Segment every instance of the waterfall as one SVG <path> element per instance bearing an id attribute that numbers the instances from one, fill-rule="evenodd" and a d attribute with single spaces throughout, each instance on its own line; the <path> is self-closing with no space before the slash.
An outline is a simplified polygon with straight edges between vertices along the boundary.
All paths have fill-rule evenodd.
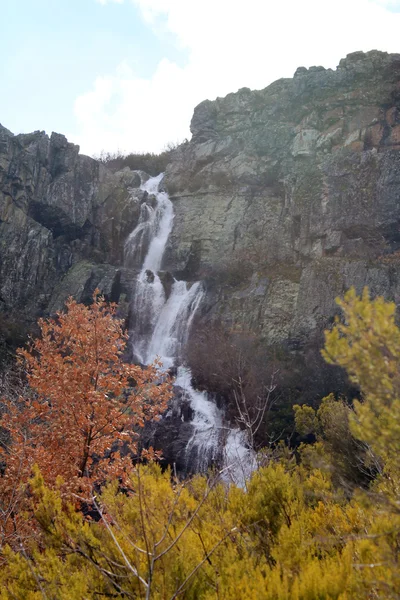
<path id="1" fill-rule="evenodd" d="M 127 239 L 125 245 L 125 260 L 131 264 L 140 264 L 141 270 L 134 283 L 132 306 L 134 321 L 131 331 L 132 354 L 141 364 L 150 364 L 159 356 L 164 369 L 177 366 L 175 386 L 180 388 L 193 410 L 193 434 L 186 448 L 187 462 L 194 466 L 196 471 L 205 471 L 214 461 L 223 462 L 225 477 L 242 486 L 255 466 L 254 453 L 247 447 L 244 432 L 224 426 L 223 414 L 205 392 L 200 392 L 194 389 L 191 382 L 192 376 L 189 368 L 182 365 L 184 350 L 193 318 L 202 300 L 204 293 L 201 281 L 189 285 L 184 281 L 173 280 L 168 299 L 160 275 L 163 256 L 173 224 L 174 214 L 172 203 L 167 193 L 159 190 L 163 173 L 142 183 L 141 189 L 148 194 L 141 206 L 139 222 Z"/>
<path id="2" fill-rule="evenodd" d="M 148 194 L 146 201 L 142 204 L 138 225 L 126 240 L 125 253 L 126 260 L 134 261 L 146 251 L 138 278 L 135 282 L 132 306 L 136 319 L 131 338 L 133 354 L 138 361 L 144 364 L 150 364 L 157 356 L 161 358 L 165 370 L 171 367 L 181 358 L 181 352 L 186 342 L 190 326 L 195 312 L 201 301 L 203 294 L 201 283 L 197 282 L 190 286 L 184 281 L 173 281 L 169 297 L 167 298 L 159 273 L 165 248 L 172 228 L 174 215 L 172 203 L 167 193 L 158 190 L 163 174 L 148 180 L 140 188 Z"/>

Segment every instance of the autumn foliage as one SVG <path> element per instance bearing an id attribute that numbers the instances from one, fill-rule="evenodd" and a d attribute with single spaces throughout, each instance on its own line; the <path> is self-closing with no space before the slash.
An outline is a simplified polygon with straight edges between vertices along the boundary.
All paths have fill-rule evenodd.
<path id="1" fill-rule="evenodd" d="M 135 402 L 128 400 L 130 387 L 107 387 L 105 378 L 97 377 L 97 351 L 86 320 L 81 320 L 84 340 L 92 339 L 86 354 L 81 355 L 79 376 L 71 369 L 71 386 L 61 383 L 69 380 L 64 362 L 72 363 L 72 348 L 68 344 L 54 360 L 58 366 L 50 369 L 54 358 L 43 361 L 39 342 L 23 355 L 36 398 L 28 401 L 24 410 L 13 409 L 6 416 L 16 449 L 26 452 L 27 464 L 42 461 L 29 480 L 31 526 L 39 535 L 22 538 L 23 543 L 0 547 L 0 600 L 79 599 L 119 598 L 139 600 L 360 600 L 398 600 L 400 593 L 400 330 L 395 321 L 395 307 L 380 298 L 371 300 L 366 290 L 360 298 L 353 289 L 339 302 L 344 315 L 326 335 L 325 359 L 343 367 L 360 390 L 361 399 L 353 404 L 329 394 L 318 407 L 295 406 L 296 429 L 303 439 L 313 435 L 315 442 L 302 444 L 294 450 L 282 443 L 264 455 L 264 466 L 259 467 L 242 489 L 222 482 L 216 472 L 181 481 L 155 462 L 131 466 L 116 455 L 115 464 L 109 450 L 124 443 L 124 432 L 150 415 L 157 400 L 152 398 L 154 380 L 149 376 L 145 383 L 136 373 L 133 397 L 144 402 L 136 413 Z M 47 449 L 46 440 L 56 426 L 47 416 L 62 409 L 51 397 L 59 398 L 61 384 L 64 401 L 82 393 L 86 408 L 102 398 L 97 391 L 117 399 L 122 421 L 115 419 L 117 434 L 105 433 L 104 445 L 93 446 L 83 471 L 81 467 L 86 446 L 77 447 L 86 438 L 75 432 L 76 450 L 62 450 L 68 471 L 64 469 L 61 458 L 53 457 L 60 475 L 70 473 L 77 491 L 83 484 L 113 478 L 92 490 L 91 499 L 98 518 L 92 519 L 74 502 L 75 494 L 65 495 L 65 488 L 50 471 L 46 452 L 56 454 L 56 441 Z M 18 474 L 17 463 L 9 459 L 15 455 L 5 452 L 7 467 L 1 482 L 11 481 L 9 473 Z M 112 366 L 112 350 L 99 372 L 108 372 L 111 381 L 121 367 Z M 12 414 L 25 415 L 26 438 L 17 433 Z M 43 334 L 42 344 L 55 340 L 55 327 L 65 327 L 61 319 Z M 58 381 L 49 387 L 42 383 L 40 364 Z M 102 300 L 96 301 L 93 311 L 109 314 Z M 359 468 L 368 468 L 368 477 L 353 478 Z M 87 436 L 93 419 L 82 419 Z M 34 412 L 47 403 L 46 413 Z M 70 303 L 65 318 L 77 305 Z M 87 314 L 82 307 L 77 307 L 78 315 Z M 0 501 L 4 501 L 4 488 L 0 490 Z M 133 421 L 124 423 L 128 412 Z M 62 434 L 55 438 L 63 446 Z M 123 385 L 131 386 L 130 375 Z M 115 341 L 117 357 L 121 349 Z"/>
<path id="2" fill-rule="evenodd" d="M 64 313 L 59 313 L 56 319 L 39 321 L 41 336 L 33 342 L 30 347 L 19 351 L 19 358 L 24 363 L 31 394 L 17 401 L 5 400 L 5 411 L 0 423 L 6 432 L 8 441 L 1 450 L 5 468 L 0 484 L 3 516 L 9 512 L 9 517 L 17 511 L 15 506 L 32 471 L 33 464 L 38 466 L 47 485 L 54 486 L 59 477 L 63 480 L 62 489 L 64 494 L 76 493 L 85 494 L 96 483 L 101 483 L 112 478 L 123 480 L 132 468 L 132 456 L 136 451 L 137 430 L 146 420 L 157 418 L 165 409 L 170 393 L 170 385 L 167 379 L 161 380 L 156 364 L 145 368 L 123 362 L 122 357 L 127 341 L 127 335 L 123 332 L 121 321 L 115 318 L 115 307 L 106 303 L 103 298 L 95 294 L 93 304 L 88 307 L 69 299 Z"/>

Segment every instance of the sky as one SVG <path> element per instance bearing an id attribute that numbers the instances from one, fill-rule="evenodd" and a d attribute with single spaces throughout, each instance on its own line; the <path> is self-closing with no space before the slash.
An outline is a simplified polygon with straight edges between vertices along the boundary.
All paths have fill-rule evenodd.
<path id="1" fill-rule="evenodd" d="M 79 144 L 83 153 L 96 156 L 102 152 L 159 152 L 169 144 L 190 139 L 190 122 L 194 107 L 204 99 L 214 99 L 244 87 L 261 89 L 280 77 L 292 77 L 297 67 L 317 65 L 333 68 L 350 52 L 375 49 L 400 53 L 400 0 L 43 0 L 0 0 L 2 19 L 2 33 L 0 37 L 0 122 L 14 133 L 42 130 L 65 134 L 70 141 Z"/>

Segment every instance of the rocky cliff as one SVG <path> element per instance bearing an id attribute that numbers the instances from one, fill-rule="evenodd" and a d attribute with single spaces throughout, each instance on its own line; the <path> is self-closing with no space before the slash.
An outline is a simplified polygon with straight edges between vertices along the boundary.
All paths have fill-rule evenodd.
<path id="1" fill-rule="evenodd" d="M 166 184 L 173 200 L 176 216 L 166 262 L 169 269 L 208 281 L 208 298 L 202 314 L 205 319 L 218 319 L 231 328 L 250 331 L 270 344 L 287 342 L 296 348 L 329 323 L 336 310 L 334 300 L 353 284 L 359 290 L 367 284 L 373 293 L 400 301 L 400 77 L 400 55 L 372 51 L 367 53 L 357 52 L 342 60 L 335 71 L 321 67 L 299 68 L 292 79 L 280 79 L 262 91 L 241 90 L 224 98 L 201 103 L 195 110 L 191 124 L 192 140 L 176 150 L 167 170 Z"/>
<path id="2" fill-rule="evenodd" d="M 79 154 L 79 147 L 67 142 L 64 136 L 53 133 L 50 138 L 43 132 L 15 136 L 0 125 L 0 310 L 8 315 L 16 315 L 29 324 L 39 316 L 55 312 L 62 307 L 66 298 L 71 294 L 82 300 L 87 299 L 97 285 L 113 300 L 119 300 L 130 282 L 122 269 L 124 241 L 137 221 L 140 205 L 140 190 L 136 189 L 140 183 L 139 175 L 128 170 L 113 174 L 97 161 Z"/>
<path id="3" fill-rule="evenodd" d="M 212 102 L 206 100 L 195 109 L 191 125 L 192 139 L 172 153 L 164 182 L 174 204 L 175 218 L 163 268 L 180 278 L 206 281 L 207 293 L 201 313 L 201 324 L 217 321 L 230 330 L 247 332 L 267 346 L 281 344 L 293 349 L 301 348 L 330 322 L 336 310 L 334 299 L 349 287 L 368 285 L 373 293 L 400 300 L 400 56 L 375 51 L 355 53 L 342 60 L 335 71 L 321 67 L 299 68 L 292 79 L 281 79 L 260 92 L 244 89 Z M 84 301 L 98 285 L 111 299 L 125 303 L 134 275 L 123 267 L 123 243 L 137 223 L 143 193 L 139 189 L 139 174 L 128 169 L 114 173 L 93 159 L 83 155 L 61 135 L 46 136 L 43 132 L 15 136 L 0 126 L 0 310 L 33 321 L 60 308 L 69 293 Z"/>

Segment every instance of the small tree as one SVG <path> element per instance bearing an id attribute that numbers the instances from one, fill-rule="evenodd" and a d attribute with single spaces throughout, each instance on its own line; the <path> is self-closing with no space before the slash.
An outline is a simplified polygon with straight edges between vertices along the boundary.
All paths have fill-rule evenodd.
<path id="1" fill-rule="evenodd" d="M 396 323 L 395 313 L 396 307 L 394 303 L 386 302 L 381 296 L 371 301 L 367 288 L 364 289 L 362 296 L 358 296 L 353 288 L 348 291 L 343 300 L 337 301 L 344 314 L 344 323 L 337 319 L 335 327 L 326 333 L 326 343 L 323 355 L 327 361 L 345 368 L 352 382 L 360 387 L 362 392 L 362 402 L 354 401 L 354 412 L 350 416 L 350 427 L 354 436 L 366 443 L 385 465 L 385 470 L 391 481 L 396 482 L 400 490 L 399 476 L 400 466 L 399 452 L 400 427 L 400 330 Z"/>
<path id="2" fill-rule="evenodd" d="M 66 312 L 58 314 L 56 319 L 38 321 L 42 337 L 35 340 L 28 349 L 18 351 L 20 359 L 25 366 L 28 382 L 33 393 L 26 398 L 4 400 L 5 410 L 0 424 L 8 433 L 8 443 L 2 445 L 4 471 L 0 481 L 0 496 L 3 519 L 10 521 L 16 512 L 16 502 L 29 478 L 33 465 L 38 464 L 47 485 L 54 486 L 58 477 L 62 477 L 64 493 L 85 493 L 92 488 L 94 482 L 102 482 L 111 478 L 124 479 L 132 464 L 129 454 L 136 451 L 135 432 L 148 419 L 156 418 L 165 410 L 170 394 L 170 382 L 161 379 L 157 364 L 144 368 L 121 361 L 128 337 L 122 330 L 122 322 L 115 318 L 115 306 L 107 304 L 96 290 L 92 306 L 87 307 L 69 298 L 66 304 Z"/>

